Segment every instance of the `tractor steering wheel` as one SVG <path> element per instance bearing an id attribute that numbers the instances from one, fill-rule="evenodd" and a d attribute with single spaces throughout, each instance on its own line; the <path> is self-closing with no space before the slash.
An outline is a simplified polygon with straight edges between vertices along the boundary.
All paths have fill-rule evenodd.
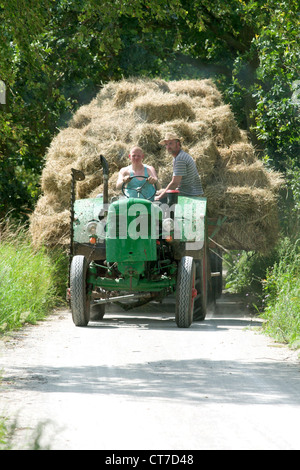
<path id="1" fill-rule="evenodd" d="M 151 200 L 155 194 L 157 189 L 155 184 L 148 183 L 149 185 L 153 187 L 153 194 L 152 194 L 148 197 L 145 196 L 142 191 L 143 187 L 147 181 L 148 178 L 149 177 L 137 175 L 139 176 L 132 176 L 129 181 L 130 181 L 135 178 L 142 178 L 146 180 L 138 187 L 136 188 L 130 188 L 128 189 L 136 191 L 137 195 L 137 199 L 141 197 L 147 200 Z M 125 192 L 128 182 L 124 182 L 122 186 L 122 193 L 128 198 L 130 197 Z"/>

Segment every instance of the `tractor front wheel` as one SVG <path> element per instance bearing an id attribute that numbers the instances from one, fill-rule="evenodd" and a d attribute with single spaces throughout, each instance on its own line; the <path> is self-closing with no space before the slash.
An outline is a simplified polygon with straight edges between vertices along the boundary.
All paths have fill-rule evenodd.
<path id="1" fill-rule="evenodd" d="M 88 286 L 86 280 L 88 268 L 88 264 L 86 258 L 81 255 L 75 255 L 72 260 L 70 270 L 70 294 L 72 317 L 73 321 L 76 326 L 87 326 L 90 318 L 90 298 L 88 294 Z"/>
<path id="2" fill-rule="evenodd" d="M 188 328 L 191 324 L 193 320 L 194 298 L 196 293 L 195 288 L 195 264 L 193 258 L 189 256 L 183 256 L 179 264 L 176 291 L 176 299 L 175 318 L 178 328 Z"/>

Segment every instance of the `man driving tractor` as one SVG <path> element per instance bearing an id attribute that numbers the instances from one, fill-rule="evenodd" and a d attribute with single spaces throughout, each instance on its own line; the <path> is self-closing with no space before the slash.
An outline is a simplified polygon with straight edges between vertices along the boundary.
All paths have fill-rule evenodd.
<path id="1" fill-rule="evenodd" d="M 148 165 L 144 165 L 143 162 L 144 154 L 142 149 L 136 146 L 131 149 L 129 156 L 131 164 L 125 167 L 120 170 L 116 186 L 117 189 L 121 189 L 125 186 L 124 192 L 129 197 L 137 197 L 137 189 L 142 187 L 141 196 L 146 199 L 153 200 L 155 194 L 151 185 L 157 184 L 158 179 L 154 167 Z"/>
<path id="2" fill-rule="evenodd" d="M 187 196 L 203 196 L 203 190 L 199 174 L 195 162 L 191 156 L 182 150 L 181 145 L 181 139 L 175 134 L 171 133 L 167 133 L 165 137 L 159 144 L 165 146 L 168 153 L 173 156 L 173 176 L 171 181 L 166 188 L 159 190 L 154 200 L 162 200 L 168 190 L 178 189 L 180 194 Z M 153 189 L 149 185 L 157 185 L 158 180 L 156 172 L 153 166 L 145 165 L 143 163 L 144 154 L 141 148 L 136 146 L 131 149 L 129 156 L 131 161 L 131 165 L 125 167 L 120 170 L 116 186 L 117 189 L 123 189 L 125 193 L 128 197 L 137 197 L 137 189 L 142 188 L 141 197 L 154 201 Z M 141 183 L 142 178 L 146 181 Z"/>

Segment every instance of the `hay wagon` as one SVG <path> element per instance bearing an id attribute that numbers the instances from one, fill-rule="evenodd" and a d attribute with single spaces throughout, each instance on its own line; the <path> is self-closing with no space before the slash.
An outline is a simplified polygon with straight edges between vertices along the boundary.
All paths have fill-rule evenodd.
<path id="1" fill-rule="evenodd" d="M 75 200 L 75 191 L 76 181 L 84 179 L 84 174 L 80 171 L 72 169 L 71 235 L 68 297 L 70 301 L 73 321 L 76 326 L 86 326 L 90 320 L 101 320 L 105 313 L 105 305 L 112 302 L 118 303 L 126 310 L 154 300 L 160 301 L 171 293 L 176 295 L 175 318 L 178 328 L 188 328 L 194 320 L 204 321 L 208 302 L 221 291 L 220 282 L 213 282 L 222 272 L 217 257 L 212 259 L 209 255 L 209 245 L 207 215 L 207 201 L 205 197 L 186 197 L 170 191 L 165 203 L 153 202 L 142 197 L 138 192 L 136 197 L 117 197 L 108 203 L 108 167 L 106 159 L 101 155 L 103 169 L 104 191 L 100 197 Z M 91 302 L 97 304 L 97 315 L 91 318 Z M 212 221 L 216 230 L 221 221 L 216 224 Z M 211 261 L 215 262 L 212 273 Z"/>
<path id="2" fill-rule="evenodd" d="M 229 105 L 224 104 L 220 93 L 211 80 L 183 80 L 166 82 L 162 80 L 142 80 L 138 78 L 107 83 L 90 103 L 79 108 L 66 128 L 62 129 L 54 138 L 48 150 L 41 180 L 42 194 L 30 219 L 30 231 L 34 246 L 46 245 L 50 247 L 60 245 L 69 246 L 69 196 L 72 167 L 84 172 L 85 180 L 77 184 L 76 194 L 78 199 L 93 199 L 100 192 L 98 184 L 102 185 L 102 170 L 99 160 L 99 152 L 103 152 L 110 164 L 109 193 L 110 198 L 116 194 L 114 190 L 119 169 L 128 164 L 127 157 L 131 147 L 141 145 L 145 154 L 145 163 L 155 167 L 162 186 L 166 186 L 172 177 L 172 168 L 170 157 L 158 143 L 166 132 L 174 132 L 183 138 L 183 150 L 192 155 L 195 160 L 207 201 L 206 208 L 206 219 L 208 227 L 208 234 L 218 245 L 214 244 L 214 251 L 220 246 L 228 250 L 243 250 L 267 253 L 277 243 L 279 232 L 277 200 L 279 190 L 284 183 L 282 175 L 269 169 L 258 158 L 244 131 L 239 129 Z M 213 233 L 225 216 L 227 217 L 220 230 L 211 237 L 210 229 Z M 217 278 L 213 278 L 211 282 L 218 282 Z"/>

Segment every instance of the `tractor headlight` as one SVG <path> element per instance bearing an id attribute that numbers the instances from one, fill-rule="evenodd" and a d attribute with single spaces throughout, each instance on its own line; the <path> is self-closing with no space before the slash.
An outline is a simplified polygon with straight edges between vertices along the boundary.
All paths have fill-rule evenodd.
<path id="1" fill-rule="evenodd" d="M 91 235 L 95 235 L 97 230 L 97 227 L 98 223 L 96 221 L 92 221 L 87 224 L 87 228 L 86 229 L 88 234 Z"/>
<path id="2" fill-rule="evenodd" d="M 164 231 L 169 232 L 173 230 L 174 230 L 174 220 L 170 218 L 167 218 L 163 220 L 162 225 Z"/>

